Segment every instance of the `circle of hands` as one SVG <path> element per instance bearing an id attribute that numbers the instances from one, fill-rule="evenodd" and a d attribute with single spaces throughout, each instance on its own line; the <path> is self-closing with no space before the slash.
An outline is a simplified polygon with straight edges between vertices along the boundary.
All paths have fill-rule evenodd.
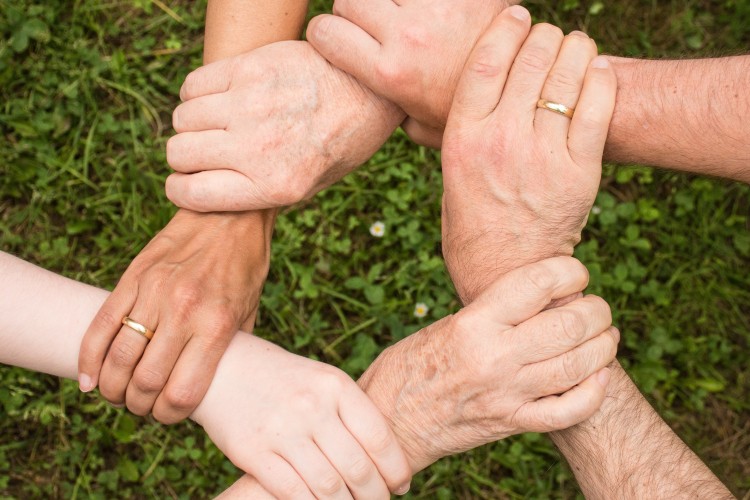
<path id="1" fill-rule="evenodd" d="M 167 196 L 182 209 L 133 262 L 88 329 L 79 356 L 79 380 L 83 391 L 98 386 L 106 400 L 170 424 L 191 415 L 229 458 L 271 494 L 282 498 L 382 498 L 408 490 L 411 475 L 442 457 L 523 432 L 546 432 L 567 428 L 591 417 L 603 402 L 619 338 L 606 301 L 583 293 L 589 278 L 584 266 L 571 257 L 598 189 L 605 141 L 615 102 L 616 75 L 588 36 L 577 31 L 566 36 L 548 23 L 532 26 L 528 10 L 499 1 L 336 0 L 333 15 L 320 15 L 308 24 L 307 40 L 275 43 L 195 70 L 185 80 L 172 121 L 177 134 L 167 142 L 167 160 L 175 172 L 166 181 Z M 399 125 L 419 144 L 443 148 L 443 251 L 448 270 L 465 307 L 384 350 L 357 383 L 336 368 L 292 354 L 258 338 L 234 332 L 252 329 L 260 293 L 268 268 L 270 237 L 276 209 L 310 197 L 364 163 Z M 119 324 L 123 316 L 133 317 L 156 332 L 151 343 Z M 572 119 L 537 107 L 540 97 L 576 109 Z"/>

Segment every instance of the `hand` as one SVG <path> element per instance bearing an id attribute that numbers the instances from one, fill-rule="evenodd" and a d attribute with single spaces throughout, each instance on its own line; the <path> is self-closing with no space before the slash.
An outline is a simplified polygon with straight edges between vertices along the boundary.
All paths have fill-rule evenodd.
<path id="1" fill-rule="evenodd" d="M 579 296 L 589 280 L 585 267 L 571 257 L 557 257 L 513 270 L 493 284 L 471 304 L 455 315 L 439 321 L 383 351 L 358 383 L 386 417 L 408 456 L 414 473 L 442 457 L 526 431 L 545 432 L 562 429 L 583 421 L 593 414 L 603 402 L 609 377 L 608 365 L 614 358 L 620 333 L 611 326 L 610 310 L 606 302 L 595 296 Z M 553 309 L 544 310 L 553 300 L 577 294 L 571 302 Z"/>
<path id="2" fill-rule="evenodd" d="M 333 7 L 334 16 L 322 15 L 312 19 L 307 30 L 307 39 L 330 62 L 353 76 L 370 89 L 401 107 L 409 116 L 403 125 L 405 131 L 418 143 L 434 147 L 439 147 L 456 86 L 465 62 L 476 41 L 497 14 L 517 0 L 336 0 Z"/>
<path id="3" fill-rule="evenodd" d="M 576 31 L 565 37 L 557 27 L 539 23 L 529 32 L 530 19 L 521 20 L 510 14 L 522 8 L 515 7 L 502 12 L 479 41 L 471 55 L 458 87 L 445 132 L 442 155 L 444 180 L 443 217 L 443 250 L 449 272 L 464 303 L 468 303 L 492 281 L 510 269 L 554 255 L 571 255 L 594 201 L 600 181 L 602 154 L 615 101 L 616 76 L 604 57 L 596 57 L 596 45 L 585 35 Z M 540 97 L 576 109 L 573 119 L 536 107 Z"/>
<path id="4" fill-rule="evenodd" d="M 145 415 L 152 411 L 156 419 L 164 423 L 173 423 L 187 417 L 200 402 L 211 381 L 217 364 L 235 332 L 242 326 L 250 331 L 253 324 L 261 290 L 268 270 L 271 221 L 258 214 L 202 214 L 180 211 L 133 261 L 90 325 L 83 340 L 79 357 L 79 381 L 82 390 L 89 391 L 99 384 L 101 394 L 113 404 L 126 404 L 133 413 Z M 120 323 L 125 315 L 156 332 L 151 341 Z"/>
<path id="5" fill-rule="evenodd" d="M 196 211 L 225 211 L 250 210 L 291 205 L 327 187 L 364 162 L 384 143 L 404 116 L 395 106 L 377 97 L 344 72 L 334 68 L 306 42 L 279 42 L 255 50 L 246 54 L 207 65 L 189 74 L 181 90 L 183 102 L 173 113 L 173 125 L 178 134 L 167 143 L 167 160 L 176 173 L 167 178 L 167 195 L 176 205 Z"/>
<path id="6" fill-rule="evenodd" d="M 213 383 L 192 418 L 204 428 L 214 442 L 236 466 L 253 476 L 272 494 L 279 498 L 339 498 L 388 499 L 390 491 L 406 493 L 411 476 L 407 460 L 383 416 L 369 399 L 345 373 L 328 365 L 294 355 L 262 339 L 240 333 L 235 337 L 220 364 Z"/>

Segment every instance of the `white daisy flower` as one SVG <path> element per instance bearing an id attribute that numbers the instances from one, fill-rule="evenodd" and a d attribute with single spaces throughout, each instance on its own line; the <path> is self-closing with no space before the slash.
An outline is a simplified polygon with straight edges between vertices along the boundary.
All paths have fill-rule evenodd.
<path id="1" fill-rule="evenodd" d="M 376 238 L 380 238 L 384 236 L 385 232 L 385 224 L 381 221 L 377 221 L 371 225 L 369 229 L 370 234 Z"/>
<path id="2" fill-rule="evenodd" d="M 592 214 L 597 215 L 601 213 L 602 211 L 601 207 L 594 205 L 591 210 Z"/>
<path id="3" fill-rule="evenodd" d="M 415 306 L 414 311 L 413 313 L 416 318 L 424 318 L 427 314 L 429 311 L 429 307 L 424 303 L 419 302 Z"/>

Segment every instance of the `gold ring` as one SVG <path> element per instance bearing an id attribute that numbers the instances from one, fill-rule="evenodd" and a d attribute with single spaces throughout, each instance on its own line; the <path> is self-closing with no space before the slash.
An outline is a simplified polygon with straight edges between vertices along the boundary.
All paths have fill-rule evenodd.
<path id="1" fill-rule="evenodd" d="M 122 320 L 122 324 L 130 328 L 136 332 L 144 336 L 147 340 L 151 340 L 154 334 L 154 332 L 143 325 L 133 320 L 126 315 Z"/>
<path id="2" fill-rule="evenodd" d="M 539 99 L 537 103 L 537 108 L 545 109 L 562 115 L 572 119 L 574 114 L 575 109 L 566 106 L 562 104 L 553 102 L 543 99 Z"/>

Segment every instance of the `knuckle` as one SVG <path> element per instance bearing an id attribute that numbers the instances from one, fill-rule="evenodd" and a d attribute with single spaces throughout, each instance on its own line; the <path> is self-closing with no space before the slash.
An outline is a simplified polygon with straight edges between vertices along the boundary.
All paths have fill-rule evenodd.
<path id="1" fill-rule="evenodd" d="M 104 307 L 97 312 L 95 319 L 95 323 L 94 327 L 97 329 L 106 330 L 111 330 L 120 326 L 123 318 L 107 307 Z"/>
<path id="2" fill-rule="evenodd" d="M 316 488 L 317 492 L 325 496 L 332 496 L 339 492 L 343 487 L 343 483 L 341 479 L 337 476 L 333 474 L 328 474 L 321 477 L 318 481 L 318 487 Z"/>
<path id="3" fill-rule="evenodd" d="M 382 82 L 384 86 L 398 87 L 406 85 L 406 75 L 402 68 L 398 64 L 394 64 L 389 58 L 381 58 L 375 65 L 374 71 L 377 79 Z"/>
<path id="4" fill-rule="evenodd" d="M 573 353 L 568 353 L 562 357 L 562 370 L 565 380 L 565 384 L 568 388 L 571 387 L 580 381 L 583 377 L 585 373 L 585 363 L 581 356 Z"/>
<path id="5" fill-rule="evenodd" d="M 576 345 L 584 338 L 586 331 L 586 324 L 582 316 L 578 311 L 568 308 L 558 310 L 558 320 L 560 327 L 560 331 L 566 342 Z"/>
<path id="6" fill-rule="evenodd" d="M 358 456 L 353 458 L 348 466 L 347 477 L 348 482 L 358 486 L 366 484 L 372 476 L 375 470 L 373 464 L 369 459 L 362 456 Z"/>
<path id="7" fill-rule="evenodd" d="M 369 441 L 369 447 L 371 452 L 378 454 L 385 452 L 393 443 L 393 437 L 390 431 L 390 429 L 383 425 L 378 425 L 373 428 L 370 434 Z"/>
<path id="8" fill-rule="evenodd" d="M 109 357 L 111 362 L 115 367 L 120 368 L 129 367 L 135 363 L 140 355 L 135 346 L 127 342 L 115 342 L 110 348 Z"/>
<path id="9" fill-rule="evenodd" d="M 487 44 L 478 47 L 475 51 L 474 55 L 468 67 L 469 71 L 483 77 L 492 78 L 504 73 L 506 70 L 504 64 L 498 61 L 497 50 L 491 45 Z"/>
<path id="10" fill-rule="evenodd" d="M 524 69 L 525 71 L 538 72 L 546 72 L 550 65 L 552 56 L 549 50 L 541 46 L 530 46 L 519 54 L 517 61 Z"/>
<path id="11" fill-rule="evenodd" d="M 174 385 L 176 386 L 166 388 L 164 392 L 165 401 L 170 407 L 179 411 L 190 411 L 196 407 L 200 402 L 201 396 L 198 392 L 196 386 L 180 385 Z"/>
<path id="12" fill-rule="evenodd" d="M 556 284 L 556 280 L 554 275 L 546 265 L 531 265 L 525 274 L 525 278 L 534 288 L 540 292 L 547 293 L 551 292 L 554 288 Z"/>
<path id="13" fill-rule="evenodd" d="M 577 91 L 581 85 L 580 79 L 574 74 L 567 70 L 559 69 L 561 70 L 554 71 L 548 76 L 547 84 L 555 90 L 553 91 L 560 91 L 563 93 L 572 93 Z"/>
<path id="14" fill-rule="evenodd" d="M 290 476 L 285 476 L 277 479 L 276 484 L 279 493 L 282 498 L 297 498 L 305 496 L 308 490 L 306 486 L 297 476 L 292 475 Z"/>
<path id="15" fill-rule="evenodd" d="M 189 280 L 180 283 L 174 286 L 171 297 L 170 305 L 176 312 L 178 316 L 185 317 L 190 316 L 202 302 L 203 298 L 203 292 L 199 283 Z"/>
<path id="16" fill-rule="evenodd" d="M 401 36 L 403 44 L 413 50 L 416 49 L 423 49 L 432 45 L 431 40 L 432 37 L 429 31 L 425 26 L 417 24 L 413 24 L 404 29 Z"/>
<path id="17" fill-rule="evenodd" d="M 148 368 L 143 368 L 139 367 L 136 371 L 133 377 L 132 382 L 136 388 L 143 393 L 153 393 L 158 392 L 163 388 L 167 381 L 167 377 L 159 371 Z"/>

